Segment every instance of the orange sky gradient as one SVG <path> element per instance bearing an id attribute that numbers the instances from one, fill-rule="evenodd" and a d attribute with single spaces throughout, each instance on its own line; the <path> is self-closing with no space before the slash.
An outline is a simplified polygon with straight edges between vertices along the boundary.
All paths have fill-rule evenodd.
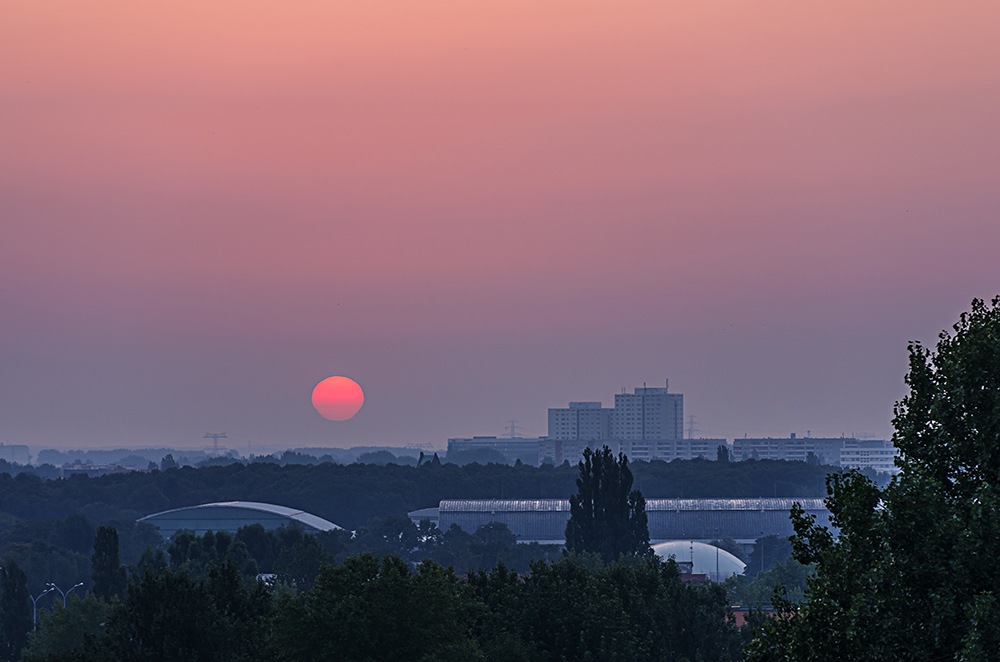
<path id="1" fill-rule="evenodd" d="M 907 340 L 932 341 L 972 299 L 999 292 L 1000 179 L 1000 6 L 986 2 L 760 2 L 250 3 L 9 2 L 0 7 L 0 441 L 37 446 L 196 445 L 206 430 L 224 429 L 257 447 L 429 443 L 441 448 L 449 436 L 498 433 L 515 417 L 530 435 L 545 434 L 545 409 L 574 400 L 611 400 L 616 391 L 669 377 L 705 436 L 890 434 L 891 404 L 902 395 Z M 318 420 L 308 398 L 313 385 L 330 374 L 348 374 L 366 386 L 364 411 L 341 425 Z"/>

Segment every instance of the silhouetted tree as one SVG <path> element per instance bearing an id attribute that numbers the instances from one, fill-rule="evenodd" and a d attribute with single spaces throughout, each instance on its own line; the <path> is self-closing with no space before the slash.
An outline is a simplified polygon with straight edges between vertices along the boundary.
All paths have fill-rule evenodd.
<path id="1" fill-rule="evenodd" d="M 77 655 L 63 659 L 94 661 L 141 662 L 156 660 L 188 660 L 194 662 L 248 662 L 273 658 L 266 653 L 266 621 L 270 614 L 272 601 L 266 588 L 260 582 L 248 588 L 232 559 L 210 568 L 206 577 L 195 579 L 183 572 L 175 572 L 168 568 L 155 572 L 148 572 L 136 583 L 129 584 L 127 598 L 112 609 L 106 623 L 104 635 L 99 641 L 91 641 L 81 649 L 76 649 Z"/>
<path id="2" fill-rule="evenodd" d="M 0 630 L 3 636 L 3 652 L 8 660 L 16 661 L 21 659 L 21 654 L 32 626 L 32 606 L 27 586 L 27 575 L 17 562 L 12 559 L 7 559 L 0 570 Z"/>
<path id="3" fill-rule="evenodd" d="M 722 462 L 729 462 L 729 451 L 727 446 L 723 444 L 717 445 L 717 461 Z"/>
<path id="4" fill-rule="evenodd" d="M 93 593 L 109 602 L 115 597 L 124 596 L 126 583 L 126 572 L 120 561 L 119 550 L 119 538 L 117 530 L 109 526 L 98 526 L 93 545 L 92 566 Z"/>
<path id="5" fill-rule="evenodd" d="M 71 657 L 71 650 L 85 646 L 89 637 L 96 642 L 104 634 L 102 625 L 106 622 L 109 612 L 109 605 L 89 591 L 83 598 L 74 593 L 69 595 L 65 608 L 61 599 L 54 600 L 51 609 L 39 610 L 39 630 L 29 635 L 29 644 L 24 656 L 26 661 L 60 659 L 59 656 Z"/>
<path id="6" fill-rule="evenodd" d="M 620 555 L 647 554 L 650 549 L 645 500 L 640 491 L 632 489 L 633 479 L 626 456 L 620 453 L 617 461 L 608 446 L 599 451 L 585 449 L 583 459 L 579 464 L 580 475 L 577 481 L 578 493 L 570 497 L 571 516 L 566 528 L 566 545 L 570 551 L 598 553 L 607 562 L 616 561 Z"/>
<path id="7" fill-rule="evenodd" d="M 368 553 L 346 559 L 340 566 L 324 565 L 313 589 L 296 598 L 285 595 L 278 602 L 272 637 L 277 659 L 304 662 L 315 660 L 339 660 L 345 662 L 407 662 L 415 660 L 434 660 L 442 662 L 472 662 L 483 659 L 470 631 L 476 608 L 453 572 L 431 562 L 421 563 L 414 572 L 399 556 L 387 555 L 380 560 Z"/>
<path id="8" fill-rule="evenodd" d="M 989 305 L 974 299 L 970 313 L 963 313 L 951 334 L 943 332 L 933 354 L 918 343 L 909 344 L 909 392 L 895 407 L 893 443 L 900 449 L 900 475 L 883 490 L 856 470 L 827 478 L 827 505 L 840 534 L 836 537 L 796 507 L 793 511 L 795 557 L 801 564 L 816 563 L 816 574 L 810 582 L 798 614 L 767 623 L 763 635 L 750 644 L 747 657 L 754 662 L 789 660 L 820 662 L 847 660 L 995 660 L 1000 649 L 1000 576 L 996 563 L 997 542 L 1000 538 L 1000 296 Z"/>

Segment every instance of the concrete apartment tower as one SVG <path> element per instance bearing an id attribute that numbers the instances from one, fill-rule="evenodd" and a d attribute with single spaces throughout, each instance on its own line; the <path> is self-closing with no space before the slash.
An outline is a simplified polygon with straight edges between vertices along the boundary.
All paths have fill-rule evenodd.
<path id="1" fill-rule="evenodd" d="M 633 460 L 671 459 L 678 457 L 690 456 L 691 449 L 677 447 L 683 445 L 683 394 L 669 394 L 667 382 L 664 387 L 635 387 L 633 394 L 623 393 L 615 395 L 615 405 L 612 423 L 612 436 L 619 444 L 619 450 Z"/>

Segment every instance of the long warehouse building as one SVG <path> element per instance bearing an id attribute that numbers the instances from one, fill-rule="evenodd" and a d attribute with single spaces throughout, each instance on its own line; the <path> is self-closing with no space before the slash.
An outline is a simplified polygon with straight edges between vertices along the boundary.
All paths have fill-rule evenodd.
<path id="1" fill-rule="evenodd" d="M 830 527 L 830 514 L 820 498 L 742 498 L 738 499 L 647 499 L 646 507 L 650 537 L 652 543 L 673 540 L 693 540 L 708 541 L 727 535 L 746 545 L 764 535 L 790 536 L 794 533 L 790 518 L 790 510 L 796 502 L 821 525 Z M 555 499 L 518 500 L 491 499 L 487 500 L 441 500 L 438 510 L 438 526 L 445 531 L 454 523 L 468 533 L 474 533 L 479 526 L 492 522 L 504 523 L 523 542 L 537 542 L 545 544 L 563 544 L 565 528 L 570 516 L 569 500 Z"/>

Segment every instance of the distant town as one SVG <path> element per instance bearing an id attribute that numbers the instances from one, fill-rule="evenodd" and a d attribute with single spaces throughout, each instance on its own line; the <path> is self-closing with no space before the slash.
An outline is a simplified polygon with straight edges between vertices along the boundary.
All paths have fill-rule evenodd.
<path id="1" fill-rule="evenodd" d="M 578 464 L 587 448 L 598 449 L 606 445 L 615 453 L 623 453 L 632 461 L 663 461 L 703 459 L 711 461 L 788 460 L 895 475 L 899 471 L 893 462 L 899 453 L 890 441 L 847 437 L 831 438 L 791 435 L 786 438 L 705 438 L 684 436 L 684 395 L 670 392 L 667 381 L 662 387 L 638 387 L 615 394 L 613 408 L 596 401 L 569 402 L 566 408 L 549 408 L 547 436 L 519 437 L 517 424 L 511 423 L 509 436 L 481 436 L 449 438 L 439 460 L 463 465 L 473 463 L 549 465 Z M 216 443 L 204 449 L 176 449 L 168 448 L 69 450 L 43 449 L 33 458 L 27 445 L 0 444 L 0 461 L 25 467 L 34 466 L 33 472 L 50 479 L 82 474 L 92 477 L 130 471 L 146 471 L 174 466 L 200 466 L 244 460 L 236 451 L 217 444 L 224 434 L 206 433 Z M 278 460 L 286 463 L 327 461 L 342 464 L 359 463 L 416 465 L 423 461 L 430 462 L 438 455 L 433 449 L 414 445 L 410 447 L 364 446 L 349 448 L 296 448 L 268 455 L 248 456 L 246 460 Z"/>
<path id="2" fill-rule="evenodd" d="M 636 387 L 633 392 L 615 394 L 614 408 L 605 408 L 601 402 L 570 402 L 567 408 L 549 408 L 548 413 L 548 436 L 533 438 L 515 437 L 513 428 L 510 437 L 481 436 L 448 439 L 448 457 L 479 451 L 494 451 L 512 462 L 546 464 L 578 463 L 586 448 L 599 448 L 607 444 L 615 453 L 623 453 L 632 461 L 665 461 L 697 459 L 742 461 L 751 460 L 795 460 L 850 469 L 872 469 L 877 472 L 894 474 L 898 471 L 893 462 L 899 451 L 889 441 L 848 438 L 797 437 L 794 433 L 787 438 L 686 438 L 683 434 L 684 411 L 683 394 L 669 392 L 669 382 L 662 387 Z"/>

